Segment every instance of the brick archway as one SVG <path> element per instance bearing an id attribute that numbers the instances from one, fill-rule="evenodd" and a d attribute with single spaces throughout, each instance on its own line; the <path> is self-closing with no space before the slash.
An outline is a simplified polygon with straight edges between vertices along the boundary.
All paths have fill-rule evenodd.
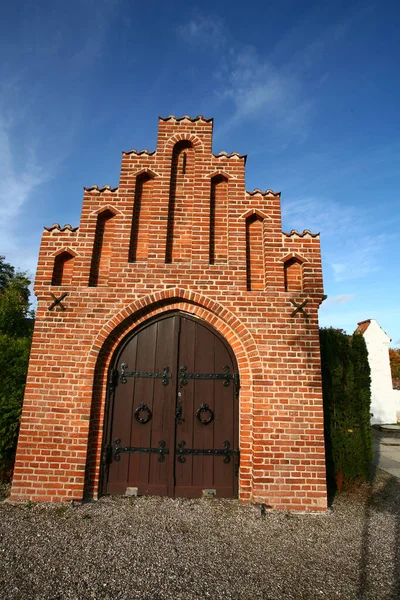
<path id="1" fill-rule="evenodd" d="M 241 471 L 246 477 L 239 477 L 239 498 L 249 498 L 251 493 L 251 463 L 253 383 L 254 371 L 261 366 L 255 342 L 243 323 L 228 310 L 205 296 L 185 290 L 175 288 L 151 294 L 134 302 L 114 316 L 100 331 L 89 354 L 85 372 L 93 374 L 90 384 L 93 388 L 89 419 L 90 425 L 88 433 L 89 438 L 85 479 L 85 497 L 97 497 L 100 480 L 100 466 L 104 416 L 106 404 L 108 369 L 115 351 L 123 339 L 143 323 L 161 314 L 178 310 L 197 317 L 212 326 L 227 342 L 234 352 L 238 365 L 241 383 L 240 396 L 240 425 Z M 88 388 L 89 380 L 84 387 Z"/>
<path id="2" fill-rule="evenodd" d="M 181 141 L 187 141 L 192 143 L 194 148 L 198 152 L 203 152 L 204 150 L 203 145 L 200 139 L 196 135 L 192 134 L 179 133 L 174 135 L 166 141 L 165 148 L 168 153 L 171 154 L 175 145 Z"/>

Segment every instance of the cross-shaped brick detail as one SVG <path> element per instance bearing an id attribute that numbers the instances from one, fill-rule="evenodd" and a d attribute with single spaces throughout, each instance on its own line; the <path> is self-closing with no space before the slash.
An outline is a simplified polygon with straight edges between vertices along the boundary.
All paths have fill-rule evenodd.
<path id="1" fill-rule="evenodd" d="M 308 313 L 304 308 L 307 304 L 308 303 L 308 299 L 304 300 L 303 302 L 298 304 L 292 297 L 290 301 L 295 308 L 295 309 L 291 314 L 292 319 L 299 312 L 301 312 L 305 317 L 306 319 L 310 318 Z"/>
<path id="2" fill-rule="evenodd" d="M 69 293 L 65 292 L 58 298 L 52 293 L 49 294 L 53 297 L 53 301 L 49 307 L 48 308 L 49 311 L 53 310 L 55 307 L 59 307 L 60 311 L 65 311 L 66 309 L 62 301 L 68 294 Z"/>

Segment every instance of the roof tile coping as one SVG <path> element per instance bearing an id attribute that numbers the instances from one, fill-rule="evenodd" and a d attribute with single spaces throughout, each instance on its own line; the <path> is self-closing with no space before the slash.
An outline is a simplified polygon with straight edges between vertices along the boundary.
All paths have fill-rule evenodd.
<path id="1" fill-rule="evenodd" d="M 221 151 L 217 154 L 213 153 L 213 157 L 218 158 L 216 159 L 228 158 L 228 159 L 232 158 L 239 159 L 243 159 L 245 164 L 247 160 L 247 155 L 241 155 L 241 154 L 237 152 L 233 152 L 229 154 L 225 151 Z"/>
<path id="2" fill-rule="evenodd" d="M 150 156 L 154 155 L 157 152 L 155 151 L 149 151 L 148 149 L 144 149 L 140 151 L 134 150 L 136 149 L 132 149 L 128 151 L 122 151 L 122 154 L 125 155 L 129 155 L 134 154 L 138 156 L 145 154 L 145 155 Z"/>
<path id="3" fill-rule="evenodd" d="M 281 192 L 276 192 L 270 189 L 265 190 L 264 192 L 258 188 L 256 188 L 252 191 L 246 191 L 247 194 L 251 196 L 259 195 L 263 196 L 267 196 L 271 195 L 276 197 L 280 197 L 281 196 Z"/>
<path id="4" fill-rule="evenodd" d="M 75 232 L 80 228 L 78 227 L 73 227 L 69 224 L 65 224 L 65 225 L 61 227 L 58 223 L 55 223 L 49 227 L 44 226 L 45 230 L 50 232 L 54 230 L 57 230 L 61 232 L 68 231 Z"/>
<path id="5" fill-rule="evenodd" d="M 237 152 L 233 152 L 229 154 L 225 151 L 222 151 L 217 154 L 213 153 L 213 156 L 218 159 L 223 158 L 232 158 L 243 159 L 246 163 L 247 155 L 242 155 Z M 138 156 L 142 155 L 153 156 L 157 151 L 149 151 L 148 149 L 144 149 L 138 152 L 136 149 L 132 149 L 128 151 L 122 151 L 122 155 L 129 155 L 133 154 Z"/>
<path id="6" fill-rule="evenodd" d="M 85 192 L 90 192 L 95 191 L 101 193 L 108 191 L 112 193 L 114 193 L 118 190 L 118 186 L 114 188 L 107 184 L 101 187 L 100 187 L 96 185 L 93 185 L 89 187 L 84 187 Z"/>
<path id="7" fill-rule="evenodd" d="M 308 229 L 303 230 L 303 232 L 301 233 L 294 229 L 293 228 L 290 232 L 290 233 L 283 232 L 281 233 L 287 237 L 297 236 L 302 238 L 308 235 L 313 238 L 319 238 L 320 234 L 320 232 L 314 234 Z"/>
<path id="8" fill-rule="evenodd" d="M 177 117 L 174 115 L 170 115 L 167 117 L 163 117 L 159 116 L 159 120 L 165 121 L 174 120 L 178 122 L 180 122 L 183 120 L 188 120 L 193 123 L 198 121 L 201 120 L 205 122 L 213 122 L 213 118 L 206 118 L 202 115 L 199 115 L 194 118 L 189 117 L 191 116 L 185 115 L 181 117 Z"/>

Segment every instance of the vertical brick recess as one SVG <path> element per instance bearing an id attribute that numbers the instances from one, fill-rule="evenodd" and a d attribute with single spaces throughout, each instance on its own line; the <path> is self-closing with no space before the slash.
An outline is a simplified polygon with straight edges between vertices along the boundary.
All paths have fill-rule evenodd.
<path id="1" fill-rule="evenodd" d="M 131 239 L 129 257 L 129 262 L 146 261 L 148 256 L 149 229 L 151 221 L 152 195 L 153 187 L 153 177 L 146 172 L 139 175 L 136 179 L 134 207 L 131 231 Z"/>
<path id="2" fill-rule="evenodd" d="M 296 258 L 291 258 L 284 262 L 285 287 L 285 291 L 302 291 L 303 286 L 302 269 L 302 265 L 300 261 Z"/>
<path id="3" fill-rule="evenodd" d="M 247 273 L 247 291 L 264 290 L 265 286 L 265 270 L 264 263 L 263 240 L 263 220 L 258 214 L 253 214 L 246 219 L 246 253 L 247 259 L 246 263 Z"/>
<path id="4" fill-rule="evenodd" d="M 92 259 L 89 286 L 100 286 L 107 285 L 110 270 L 113 246 L 114 230 L 115 221 L 114 220 L 115 214 L 109 210 L 105 210 L 98 214 L 94 242 Z"/>
<path id="5" fill-rule="evenodd" d="M 260 502 L 277 509 L 326 510 L 325 460 L 318 324 L 318 309 L 323 297 L 323 287 L 319 235 L 309 231 L 282 233 L 279 192 L 245 191 L 245 155 L 212 152 L 212 118 L 160 117 L 156 151 L 123 151 L 119 187 L 85 188 L 79 228 L 56 225 L 45 228 L 40 249 L 35 287 L 38 305 L 11 496 L 15 499 L 57 501 L 97 497 L 98 491 L 108 369 L 113 353 L 122 339 L 147 319 L 176 308 L 194 315 L 212 325 L 229 342 L 236 356 L 240 373 L 240 451 L 239 496 L 242 502 Z M 66 310 L 50 309 L 52 293 L 57 296 L 69 292 L 63 301 Z M 307 316 L 300 311 L 292 317 L 294 306 L 307 300 Z"/>
<path id="6" fill-rule="evenodd" d="M 67 251 L 63 251 L 57 255 L 54 260 L 54 265 L 52 281 L 52 285 L 71 285 L 72 281 L 73 267 L 73 256 Z"/>
<path id="7" fill-rule="evenodd" d="M 210 217 L 210 264 L 227 263 L 228 249 L 228 182 L 226 178 L 221 175 L 217 175 L 211 178 Z"/>

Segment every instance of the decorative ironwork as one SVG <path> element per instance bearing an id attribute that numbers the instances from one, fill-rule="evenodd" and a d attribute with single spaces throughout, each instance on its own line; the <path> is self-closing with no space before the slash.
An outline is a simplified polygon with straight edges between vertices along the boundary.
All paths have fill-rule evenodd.
<path id="1" fill-rule="evenodd" d="M 205 455 L 224 456 L 224 460 L 223 462 L 227 464 L 231 462 L 231 456 L 239 457 L 241 451 L 230 449 L 230 441 L 223 441 L 223 449 L 191 449 L 185 448 L 186 442 L 183 440 L 178 443 L 178 447 L 175 451 L 175 455 L 177 455 L 180 463 L 186 463 L 186 455 Z"/>
<path id="2" fill-rule="evenodd" d="M 185 463 L 186 461 L 186 459 L 184 455 L 183 455 L 185 452 L 184 447 L 186 444 L 187 443 L 183 440 L 179 442 L 178 443 L 178 448 L 179 449 L 175 450 L 175 454 L 178 454 L 178 461 L 181 463 Z"/>
<path id="3" fill-rule="evenodd" d="M 309 316 L 308 312 L 304 310 L 304 305 L 305 307 L 308 303 L 308 299 L 304 300 L 301 304 L 297 304 L 295 300 L 291 297 L 290 301 L 295 308 L 295 309 L 291 314 L 292 319 L 298 312 L 301 312 L 305 317 L 308 320 Z"/>
<path id="4" fill-rule="evenodd" d="M 179 370 L 178 379 L 179 383 L 179 387 L 187 386 L 188 384 L 188 380 L 186 370 L 187 372 L 187 367 L 185 366 L 181 366 Z"/>
<path id="5" fill-rule="evenodd" d="M 232 379 L 236 383 L 238 380 L 238 373 L 230 373 L 230 368 L 226 364 L 223 368 L 224 373 L 187 373 L 187 366 L 181 366 L 179 370 L 178 378 L 180 386 L 188 386 L 188 379 L 217 380 L 224 380 L 224 386 L 230 386 Z"/>
<path id="6" fill-rule="evenodd" d="M 113 452 L 111 451 L 113 450 L 111 445 L 106 445 L 103 449 L 101 457 L 101 461 L 102 465 L 108 465 L 111 463 L 112 459 Z"/>
<path id="7" fill-rule="evenodd" d="M 237 477 L 239 473 L 240 461 L 240 451 L 236 451 L 235 458 L 234 471 L 234 475 Z"/>
<path id="8" fill-rule="evenodd" d="M 140 378 L 149 378 L 162 379 L 162 384 L 166 386 L 169 384 L 169 380 L 171 377 L 170 370 L 168 366 L 164 366 L 162 373 L 156 372 L 131 372 L 127 371 L 128 367 L 127 363 L 122 363 L 120 373 L 120 381 L 123 385 L 127 383 L 127 377 Z"/>
<path id="9" fill-rule="evenodd" d="M 131 453 L 154 454 L 159 454 L 157 461 L 161 463 L 165 461 L 165 454 L 169 454 L 169 451 L 166 447 L 166 442 L 162 439 L 158 444 L 158 448 L 130 447 L 127 446 L 123 447 L 120 446 L 121 440 L 116 438 L 113 443 L 113 449 L 112 456 L 115 461 L 120 461 L 120 453 Z"/>
<path id="10" fill-rule="evenodd" d="M 211 423 L 214 419 L 214 414 L 212 410 L 208 405 L 209 404 L 201 404 L 196 413 L 196 417 L 201 424 L 207 425 Z M 207 413 L 208 411 L 209 415 L 207 418 L 202 417 L 202 413 Z"/>
<path id="11" fill-rule="evenodd" d="M 138 407 L 134 412 L 134 417 L 138 423 L 143 424 L 145 424 L 149 422 L 152 418 L 152 413 L 147 404 L 141 403 Z M 146 417 L 140 417 L 141 413 L 146 413 Z"/>
<path id="12" fill-rule="evenodd" d="M 233 373 L 233 377 L 235 388 L 235 396 L 237 400 L 239 398 L 240 382 L 239 373 Z"/>
<path id="13" fill-rule="evenodd" d="M 60 308 L 60 310 L 65 311 L 66 307 L 62 304 L 62 300 L 64 300 L 68 294 L 69 293 L 65 292 L 59 297 L 58 298 L 51 292 L 50 294 L 53 299 L 53 301 L 49 307 L 48 308 L 49 311 L 53 310 L 56 306 Z"/>
<path id="14" fill-rule="evenodd" d="M 112 369 L 109 374 L 108 386 L 110 394 L 111 393 L 113 393 L 117 384 L 118 378 L 118 372 L 116 369 Z"/>
<path id="15" fill-rule="evenodd" d="M 176 424 L 183 424 L 182 411 L 183 410 L 181 398 L 181 392 L 178 392 L 175 415 L 175 420 Z"/>

